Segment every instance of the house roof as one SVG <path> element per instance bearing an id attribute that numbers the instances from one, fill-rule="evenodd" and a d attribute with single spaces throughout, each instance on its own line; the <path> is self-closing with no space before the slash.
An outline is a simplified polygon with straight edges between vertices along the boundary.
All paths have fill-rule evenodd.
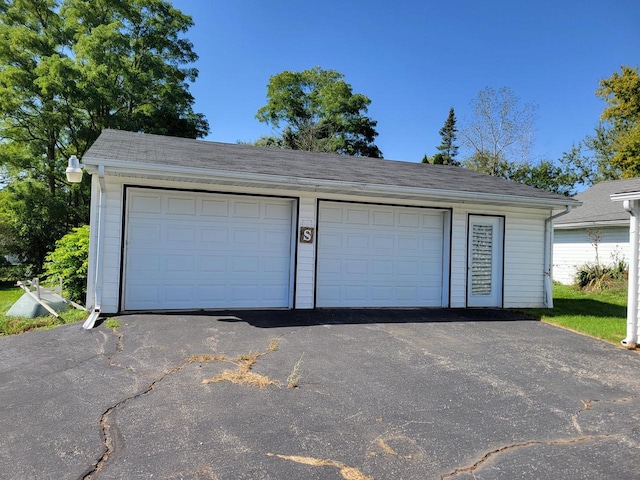
<path id="1" fill-rule="evenodd" d="M 633 191 L 640 191 L 640 178 L 618 180 L 603 181 L 580 193 L 574 198 L 582 202 L 582 206 L 557 219 L 553 224 L 558 228 L 576 228 L 588 226 L 613 226 L 629 224 L 629 215 L 624 209 L 622 203 L 612 201 L 610 196 L 617 193 Z"/>
<path id="2" fill-rule="evenodd" d="M 237 185 L 251 185 L 252 180 L 280 184 L 299 189 L 313 187 L 317 192 L 339 187 L 352 193 L 375 192 L 396 192 L 397 196 L 411 194 L 422 197 L 468 200 L 483 202 L 530 204 L 556 207 L 580 204 L 573 199 L 503 179 L 456 167 L 331 154 L 257 147 L 113 130 L 104 130 L 96 141 L 84 155 L 82 161 L 89 168 L 103 165 L 107 174 L 121 174 L 150 176 L 163 174 L 189 181 L 212 181 L 235 180 Z"/>

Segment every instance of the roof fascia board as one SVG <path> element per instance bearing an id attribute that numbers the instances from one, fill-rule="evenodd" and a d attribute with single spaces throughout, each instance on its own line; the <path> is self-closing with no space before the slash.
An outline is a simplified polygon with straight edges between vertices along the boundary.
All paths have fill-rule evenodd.
<path id="1" fill-rule="evenodd" d="M 277 186 L 297 185 L 312 188 L 332 188 L 363 194 L 370 193 L 398 193 L 440 199 L 444 198 L 465 203 L 510 204 L 516 204 L 521 206 L 552 207 L 578 206 L 583 203 L 568 197 L 566 201 L 510 195 L 479 193 L 390 185 L 372 184 L 308 178 L 207 169 L 162 164 L 161 165 L 135 162 L 129 161 L 125 162 L 106 159 L 84 157 L 83 163 L 89 173 L 96 172 L 99 165 L 107 167 L 106 174 L 109 175 L 109 170 L 122 175 L 130 174 L 134 175 L 158 173 L 175 175 L 177 180 L 186 175 L 214 181 L 218 179 L 225 180 L 239 180 L 247 182 L 264 183 Z"/>
<path id="2" fill-rule="evenodd" d="M 617 201 L 634 200 L 640 199 L 640 191 L 634 191 L 636 192 L 631 192 L 619 193 L 610 195 L 610 199 L 613 201 Z"/>
<path id="3" fill-rule="evenodd" d="M 573 229 L 589 227 L 629 227 L 629 221 L 619 220 L 615 220 L 613 221 L 599 221 L 577 222 L 561 224 L 554 224 L 554 229 Z"/>

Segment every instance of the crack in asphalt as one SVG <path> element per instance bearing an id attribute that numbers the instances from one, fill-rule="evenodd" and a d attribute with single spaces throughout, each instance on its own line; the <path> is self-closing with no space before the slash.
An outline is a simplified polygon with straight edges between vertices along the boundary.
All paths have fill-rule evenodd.
<path id="1" fill-rule="evenodd" d="M 595 403 L 603 404 L 606 403 L 621 403 L 634 400 L 636 397 L 633 396 L 616 399 L 608 400 L 581 400 L 584 406 L 570 418 L 574 427 L 580 435 L 579 437 L 548 441 L 528 441 L 504 446 L 488 452 L 472 465 L 465 467 L 457 468 L 451 472 L 441 475 L 440 480 L 452 478 L 463 473 L 468 473 L 472 475 L 478 469 L 493 456 L 519 448 L 523 448 L 538 445 L 552 446 L 557 445 L 567 445 L 589 441 L 601 440 L 609 438 L 613 435 L 608 434 L 596 435 L 584 435 L 583 431 L 578 421 L 578 417 L 583 413 L 591 409 Z"/>
<path id="2" fill-rule="evenodd" d="M 104 448 L 103 452 L 94 465 L 92 466 L 79 477 L 79 480 L 90 480 L 104 468 L 110 457 L 117 453 L 118 448 L 118 444 L 122 441 L 116 424 L 110 423 L 110 416 L 115 410 L 129 402 L 150 393 L 155 387 L 170 375 L 185 368 L 190 362 L 186 360 L 183 364 L 173 367 L 151 383 L 147 388 L 116 403 L 103 412 L 100 418 L 101 436 L 103 442 Z M 113 332 L 117 335 L 118 339 L 115 352 L 108 357 L 108 364 L 113 367 L 127 369 L 126 367 L 113 363 L 113 357 L 118 353 L 122 351 L 124 347 L 123 340 L 124 334 L 117 331 L 114 327 Z"/>
<path id="3" fill-rule="evenodd" d="M 117 330 L 117 328 L 113 328 L 110 330 L 115 334 L 117 339 L 116 344 L 116 348 L 114 352 L 108 357 L 108 362 L 110 366 L 121 368 L 126 368 L 114 363 L 113 358 L 119 353 L 123 351 L 124 347 L 123 337 L 124 335 L 123 333 Z"/>
<path id="4" fill-rule="evenodd" d="M 454 477 L 459 474 L 464 473 L 468 473 L 472 474 L 493 456 L 509 451 L 520 448 L 538 445 L 552 446 L 557 445 L 567 445 L 589 441 L 605 439 L 609 438 L 611 435 L 603 434 L 605 435 L 592 435 L 573 438 L 548 441 L 530 441 L 504 446 L 486 453 L 482 458 L 470 466 L 458 468 L 451 472 L 440 476 L 440 480 L 443 480 Z"/>
<path id="5" fill-rule="evenodd" d="M 580 414 L 590 409 L 592 404 L 595 401 L 591 400 L 586 400 L 588 401 L 582 401 L 583 405 L 583 408 L 570 417 L 572 418 L 572 423 L 574 427 L 581 436 L 585 436 L 584 435 L 583 431 L 578 421 L 578 418 Z"/>

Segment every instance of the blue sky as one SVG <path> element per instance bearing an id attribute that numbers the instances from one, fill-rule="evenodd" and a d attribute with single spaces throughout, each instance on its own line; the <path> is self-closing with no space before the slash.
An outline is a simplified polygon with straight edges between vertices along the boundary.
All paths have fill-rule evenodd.
<path id="1" fill-rule="evenodd" d="M 466 0 L 434 1 L 324 0 L 319 2 L 284 0 L 173 0 L 173 5 L 194 18 L 195 26 L 185 35 L 193 42 L 198 58 L 199 79 L 191 86 L 197 112 L 204 113 L 212 128 L 208 140 L 224 142 L 249 141 L 271 133 L 270 127 L 255 120 L 255 114 L 266 102 L 266 87 L 271 76 L 285 70 L 299 71 L 316 66 L 340 71 L 356 93 L 362 93 L 372 99 L 368 115 L 378 122 L 376 143 L 387 159 L 419 161 L 425 153 L 432 155 L 441 141 L 438 132 L 446 120 L 450 106 L 455 109 L 459 128 L 471 114 L 470 103 L 484 87 L 510 87 L 524 103 L 538 104 L 534 152 L 536 159 L 556 159 L 594 129 L 605 104 L 594 95 L 600 80 L 619 70 L 621 65 L 640 65 L 640 2 L 636 0 Z"/>

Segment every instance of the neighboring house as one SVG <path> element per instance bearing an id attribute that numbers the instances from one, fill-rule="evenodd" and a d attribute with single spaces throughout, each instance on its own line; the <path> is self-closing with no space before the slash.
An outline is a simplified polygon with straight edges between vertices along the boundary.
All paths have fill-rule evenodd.
<path id="1" fill-rule="evenodd" d="M 580 201 L 583 205 L 554 220 L 553 279 L 564 284 L 573 284 L 578 268 L 587 264 L 613 265 L 620 261 L 629 262 L 629 216 L 620 203 L 611 201 L 610 195 L 637 183 L 638 179 L 605 181 L 597 184 L 577 195 L 575 199 Z"/>
<path id="2" fill-rule="evenodd" d="M 81 160 L 92 177 L 91 240 L 87 305 L 95 314 L 130 311 L 258 308 L 379 307 L 539 307 L 550 304 L 551 216 L 579 201 L 462 168 L 219 143 L 109 130 L 105 130 Z"/>
<path id="3" fill-rule="evenodd" d="M 611 195 L 610 199 L 617 205 L 621 205 L 628 214 L 630 218 L 629 231 L 629 271 L 627 317 L 627 336 L 620 342 L 625 346 L 629 348 L 635 348 L 638 343 L 640 335 L 640 324 L 638 320 L 640 303 L 640 277 L 639 273 L 640 269 L 640 178 L 636 178 L 623 186 Z"/>

